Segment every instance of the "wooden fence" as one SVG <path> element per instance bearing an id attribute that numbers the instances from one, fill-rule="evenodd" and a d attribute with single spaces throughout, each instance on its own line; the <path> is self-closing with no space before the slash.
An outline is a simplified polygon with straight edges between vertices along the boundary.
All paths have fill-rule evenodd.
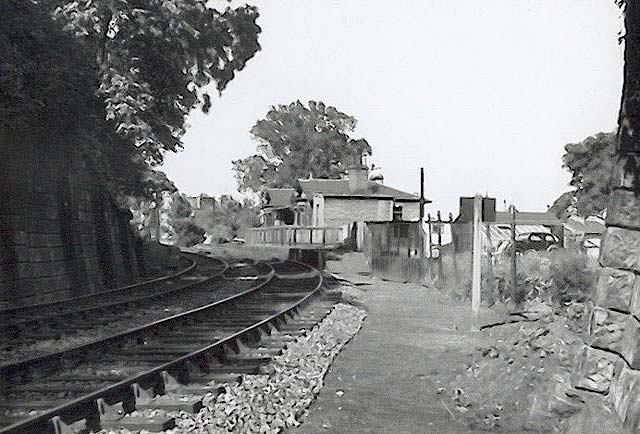
<path id="1" fill-rule="evenodd" d="M 291 226 L 279 226 L 255 228 L 251 231 L 250 243 L 254 244 L 298 246 L 303 245 L 334 246 L 341 244 L 344 240 L 343 230 L 341 227 Z"/>

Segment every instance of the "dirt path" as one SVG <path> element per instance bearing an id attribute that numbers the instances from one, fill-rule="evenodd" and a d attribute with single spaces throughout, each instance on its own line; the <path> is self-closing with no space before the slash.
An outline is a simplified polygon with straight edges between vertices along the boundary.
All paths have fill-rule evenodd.
<path id="1" fill-rule="evenodd" d="M 356 434 L 365 433 L 433 433 L 450 434 L 471 432 L 450 415 L 454 408 L 449 397 L 437 393 L 438 388 L 451 378 L 463 371 L 472 351 L 482 343 L 482 334 L 470 332 L 471 314 L 469 307 L 452 301 L 435 291 L 416 285 L 385 282 L 367 277 L 363 257 L 357 254 L 348 254 L 340 261 L 329 261 L 328 270 L 359 285 L 362 292 L 360 300 L 369 313 L 363 328 L 336 358 L 325 379 L 325 386 L 311 407 L 309 416 L 301 426 L 287 432 L 291 434 L 332 433 Z"/>

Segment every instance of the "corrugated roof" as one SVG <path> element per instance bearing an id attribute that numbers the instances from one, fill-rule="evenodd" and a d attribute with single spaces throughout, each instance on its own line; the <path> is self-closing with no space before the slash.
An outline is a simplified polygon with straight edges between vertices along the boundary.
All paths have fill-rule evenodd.
<path id="1" fill-rule="evenodd" d="M 534 225 L 557 226 L 562 226 L 563 222 L 557 218 L 554 214 L 546 212 L 517 212 L 515 219 L 517 225 Z M 501 211 L 496 211 L 496 224 L 511 224 L 511 216 L 509 212 Z"/>
<path id="2" fill-rule="evenodd" d="M 592 216 L 585 219 L 581 218 L 577 216 L 571 216 L 568 220 L 564 225 L 565 228 L 571 232 L 575 233 L 579 233 L 591 235 L 599 235 L 605 232 L 605 224 L 604 220 L 596 216 Z"/>
<path id="3" fill-rule="evenodd" d="M 320 194 L 324 196 L 353 196 L 379 198 L 391 198 L 403 200 L 419 200 L 418 196 L 413 194 L 407 193 L 391 187 L 371 181 L 367 181 L 367 189 L 363 192 L 354 193 L 350 190 L 348 179 L 300 179 L 299 182 L 307 198 L 311 198 L 314 194 Z"/>
<path id="4" fill-rule="evenodd" d="M 492 243 L 496 245 L 500 242 L 510 240 L 511 238 L 511 231 L 510 226 L 503 224 L 492 224 L 488 226 L 491 238 Z M 540 225 L 524 225 L 516 224 L 516 236 L 520 235 L 534 232 L 547 233 L 552 233 L 547 227 Z"/>

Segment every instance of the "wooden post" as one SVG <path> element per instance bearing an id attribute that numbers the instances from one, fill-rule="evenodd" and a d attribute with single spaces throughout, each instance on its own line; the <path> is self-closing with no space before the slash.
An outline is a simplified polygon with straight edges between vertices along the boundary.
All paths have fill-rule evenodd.
<path id="1" fill-rule="evenodd" d="M 442 242 L 442 225 L 441 212 L 437 211 L 438 228 L 437 237 L 439 255 L 438 258 L 438 271 L 439 279 L 443 284 L 446 279 L 444 272 L 443 265 Z"/>
<path id="2" fill-rule="evenodd" d="M 456 245 L 455 238 L 453 235 L 453 230 L 452 226 L 453 222 L 453 217 L 452 213 L 449 213 L 449 222 L 451 235 L 452 257 L 454 273 L 457 279 L 458 278 L 459 278 L 458 274 L 457 253 L 457 249 Z"/>
<path id="3" fill-rule="evenodd" d="M 475 316 L 479 313 L 479 311 L 481 300 L 481 224 L 482 202 L 482 198 L 478 193 L 474 198 L 473 231 L 472 270 L 472 310 Z"/>
<path id="4" fill-rule="evenodd" d="M 422 166 L 420 169 L 420 202 L 419 207 L 420 205 L 419 216 L 419 234 L 420 238 L 419 243 L 419 257 L 424 259 L 424 231 L 423 229 L 424 211 L 425 200 L 424 195 L 424 169 Z"/>
<path id="5" fill-rule="evenodd" d="M 156 203 L 155 212 L 157 221 L 156 232 L 156 240 L 159 244 L 160 243 L 161 239 L 161 219 L 160 208 L 160 204 L 157 200 Z"/>
<path id="6" fill-rule="evenodd" d="M 517 288 L 517 274 L 516 251 L 516 224 L 515 219 L 516 215 L 515 206 L 511 204 L 510 208 L 511 220 L 510 230 L 511 228 L 511 271 L 512 289 L 514 292 Z"/>
<path id="7" fill-rule="evenodd" d="M 431 218 L 430 214 L 427 214 L 428 232 L 428 246 L 430 250 L 429 254 L 429 258 L 431 258 L 432 248 L 432 233 Z"/>

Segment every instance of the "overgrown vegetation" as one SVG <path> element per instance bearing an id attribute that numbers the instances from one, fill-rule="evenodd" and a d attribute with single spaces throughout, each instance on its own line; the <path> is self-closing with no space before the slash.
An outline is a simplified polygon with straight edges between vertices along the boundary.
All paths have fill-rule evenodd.
<path id="1" fill-rule="evenodd" d="M 598 269 L 597 263 L 585 253 L 577 249 L 557 249 L 550 252 L 531 251 L 516 257 L 517 287 L 513 288 L 511 277 L 511 265 L 509 255 L 496 256 L 491 262 L 485 255 L 482 264 L 482 300 L 484 304 L 508 303 L 519 309 L 526 302 L 536 299 L 558 308 L 572 302 L 582 302 L 592 294 L 597 277 Z M 443 255 L 443 270 L 448 279 L 440 286 L 456 298 L 465 299 L 470 298 L 471 284 L 471 255 L 467 252 L 457 254 L 455 262 L 450 255 Z M 433 264 L 433 274 L 437 275 L 438 265 Z"/>

